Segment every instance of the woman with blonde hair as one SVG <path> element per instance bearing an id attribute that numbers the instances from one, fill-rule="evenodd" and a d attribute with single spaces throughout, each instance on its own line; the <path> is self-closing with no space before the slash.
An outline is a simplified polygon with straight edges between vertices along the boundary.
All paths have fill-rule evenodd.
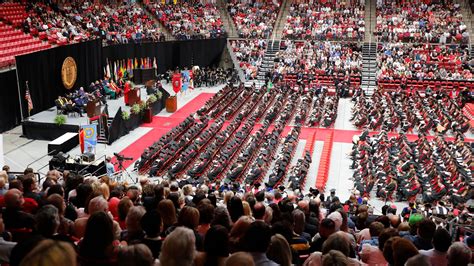
<path id="1" fill-rule="evenodd" d="M 195 239 L 194 232 L 188 228 L 182 227 L 178 227 L 174 230 L 168 235 L 163 243 L 159 259 L 160 265 L 167 266 L 192 266 L 194 263 L 194 259 L 196 251 L 195 248 Z"/>
<path id="2" fill-rule="evenodd" d="M 76 258 L 76 254 L 72 245 L 66 242 L 47 239 L 40 242 L 24 257 L 19 266 L 41 266 L 60 265 L 75 266 L 77 265 Z"/>
<path id="3" fill-rule="evenodd" d="M 271 236 L 271 241 L 270 246 L 267 252 L 267 257 L 271 260 L 283 266 L 290 266 L 292 261 L 292 256 L 291 249 L 287 241 L 282 235 L 278 234 Z"/>
<path id="4" fill-rule="evenodd" d="M 242 203 L 244 212 L 244 215 L 248 216 L 252 216 L 252 213 L 251 208 L 248 202 L 247 201 L 243 201 Z"/>

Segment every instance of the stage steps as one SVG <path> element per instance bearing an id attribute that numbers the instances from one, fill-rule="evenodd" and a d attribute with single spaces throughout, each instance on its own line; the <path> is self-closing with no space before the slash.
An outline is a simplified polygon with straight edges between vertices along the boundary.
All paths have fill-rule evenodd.
<path id="1" fill-rule="evenodd" d="M 262 64 L 259 69 L 258 71 L 257 78 L 256 80 L 250 80 L 245 83 L 245 86 L 249 87 L 250 85 L 251 87 L 254 82 L 256 86 L 258 88 L 264 85 L 265 85 L 265 77 L 266 73 L 273 70 L 274 64 L 274 60 L 276 56 L 276 54 L 280 49 L 280 45 L 281 41 L 280 40 L 276 40 L 272 41 L 269 40 L 267 44 L 267 48 L 265 52 Z"/>
<path id="2" fill-rule="evenodd" d="M 363 44 L 362 53 L 363 63 L 362 72 L 361 87 L 365 92 L 369 96 L 373 94 L 373 93 L 377 88 L 377 76 L 376 78 L 377 66 L 376 59 L 377 55 L 376 52 L 377 48 L 376 43 L 372 42 L 366 42 Z"/>
<path id="3" fill-rule="evenodd" d="M 106 134 L 104 127 L 101 127 L 99 123 L 99 119 L 97 119 L 90 122 L 92 124 L 96 124 L 98 129 L 98 140 L 97 138 L 98 143 L 105 144 L 109 144 L 108 141 L 108 137 Z M 113 120 L 113 118 L 109 117 L 107 117 L 107 128 L 110 128 L 110 126 Z"/>
<path id="4" fill-rule="evenodd" d="M 364 19 L 365 25 L 365 32 L 364 41 L 367 42 L 371 42 L 374 38 L 374 33 L 376 25 L 376 0 L 365 0 L 365 21 Z"/>
<path id="5" fill-rule="evenodd" d="M 222 0 L 218 0 L 216 6 L 219 11 L 221 20 L 222 20 L 223 25 L 227 33 L 227 37 L 230 38 L 237 38 L 238 36 L 237 30 L 232 18 L 228 12 L 226 1 Z"/>
<path id="6" fill-rule="evenodd" d="M 280 8 L 280 11 L 276 20 L 276 22 L 273 29 L 272 36 L 272 40 L 279 39 L 281 39 L 283 34 L 284 26 L 285 26 L 292 2 L 292 0 L 283 0 L 282 4 Z"/>

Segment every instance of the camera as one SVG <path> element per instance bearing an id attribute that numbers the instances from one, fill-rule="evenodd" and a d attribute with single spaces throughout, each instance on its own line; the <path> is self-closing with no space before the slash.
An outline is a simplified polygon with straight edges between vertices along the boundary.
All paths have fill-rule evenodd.
<path id="1" fill-rule="evenodd" d="M 114 155 L 117 159 L 119 161 L 129 160 L 133 160 L 133 158 L 129 157 L 125 157 L 125 156 L 118 153 L 114 153 Z"/>
<path id="2" fill-rule="evenodd" d="M 318 189 L 316 189 L 310 188 L 309 190 L 312 195 L 316 197 L 320 193 Z"/>

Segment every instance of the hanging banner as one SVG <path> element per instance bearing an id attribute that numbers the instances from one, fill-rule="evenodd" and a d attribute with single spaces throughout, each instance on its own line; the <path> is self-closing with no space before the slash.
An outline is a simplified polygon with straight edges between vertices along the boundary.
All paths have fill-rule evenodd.
<path id="1" fill-rule="evenodd" d="M 172 81 L 173 91 L 176 93 L 180 92 L 181 90 L 182 83 L 181 78 L 181 74 L 179 73 L 174 73 L 172 77 Z"/>
<path id="2" fill-rule="evenodd" d="M 81 126 L 80 132 L 79 135 L 79 140 L 81 151 L 81 153 L 91 153 L 95 154 L 95 148 L 97 144 L 97 125 L 93 124 L 91 125 L 87 125 Z"/>

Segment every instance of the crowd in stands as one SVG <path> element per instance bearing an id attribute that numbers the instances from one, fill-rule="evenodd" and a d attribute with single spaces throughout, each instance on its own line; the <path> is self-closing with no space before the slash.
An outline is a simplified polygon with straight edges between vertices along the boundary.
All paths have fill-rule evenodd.
<path id="1" fill-rule="evenodd" d="M 333 189 L 328 197 L 315 188 L 306 194 L 298 194 L 283 185 L 269 191 L 258 183 L 248 189 L 236 183 L 229 187 L 214 187 L 209 181 L 199 185 L 182 185 L 175 180 L 141 178 L 137 186 L 119 183 L 106 177 L 84 177 L 68 171 L 50 170 L 40 188 L 32 168 L 26 169 L 23 175 L 11 175 L 7 166 L 0 173 L 2 216 L 0 220 L 2 240 L 0 261 L 13 266 L 22 265 L 172 265 L 338 265 L 449 265 L 464 266 L 470 263 L 474 237 L 466 229 L 474 212 L 472 199 L 465 204 L 450 205 L 443 201 L 430 204 L 411 204 L 400 210 L 394 205 L 384 205 L 379 215 L 357 191 L 346 200 L 338 198 Z M 371 144 L 384 145 L 375 137 Z M 406 142 L 401 137 L 400 146 Z M 441 154 L 448 153 L 448 146 Z"/>
<path id="2" fill-rule="evenodd" d="M 375 33 L 381 42 L 399 42 L 397 41 L 420 43 L 469 43 L 469 33 L 463 19 L 460 9 L 460 5 L 454 1 L 448 0 L 444 1 L 426 0 L 404 1 L 395 1 L 377 0 L 377 21 Z"/>
<path id="3" fill-rule="evenodd" d="M 285 41 L 283 50 L 277 53 L 277 61 L 275 64 L 275 71 L 282 74 L 291 73 L 333 75 L 340 73 L 347 75 L 360 75 L 362 63 L 362 56 L 360 47 L 355 44 L 350 44 L 326 42 L 319 42 L 309 41 L 301 42 Z"/>
<path id="4" fill-rule="evenodd" d="M 224 84 L 229 81 L 236 79 L 236 73 L 233 68 L 224 69 L 220 67 L 203 67 L 195 66 L 191 68 L 191 77 L 193 85 L 193 88 L 209 87 L 221 84 Z M 174 70 L 168 70 L 168 71 L 160 75 L 159 80 L 166 80 L 166 83 L 170 83 L 172 79 L 173 74 Z"/>
<path id="5" fill-rule="evenodd" d="M 462 134 L 467 132 L 470 128 L 469 118 L 465 116 L 462 110 L 462 103 L 450 97 L 444 90 L 439 90 L 433 91 L 428 87 L 427 91 L 423 97 L 418 91 L 410 92 L 401 91 L 385 92 L 376 91 L 371 97 L 366 97 L 363 91 L 359 90 L 353 96 L 354 105 L 352 109 L 353 114 L 351 121 L 359 128 L 366 128 L 372 130 L 397 131 L 399 128 L 401 132 L 410 132 L 415 131 L 421 134 L 427 134 L 434 133 L 443 134 L 450 131 L 454 134 L 458 133 Z"/>
<path id="6" fill-rule="evenodd" d="M 246 80 L 256 79 L 259 69 L 263 62 L 263 58 L 265 54 L 267 43 L 265 40 L 260 39 L 256 40 L 239 40 L 231 41 L 231 45 L 234 53 L 237 59 L 240 63 L 240 66 L 244 73 Z"/>
<path id="7" fill-rule="evenodd" d="M 309 41 L 301 42 L 285 41 L 283 45 L 283 49 L 277 53 L 275 61 L 273 73 L 271 74 L 273 79 L 283 79 L 289 75 L 296 75 L 297 80 L 302 79 L 305 75 L 315 79 L 319 76 L 341 76 L 348 79 L 351 77 L 360 77 L 360 73 L 362 66 L 362 56 L 360 47 L 356 44 L 352 44 L 325 42 L 319 42 Z"/>
<path id="8" fill-rule="evenodd" d="M 379 44 L 377 58 L 377 78 L 380 80 L 403 79 L 426 80 L 462 80 L 471 81 L 474 79 L 473 74 L 473 67 L 469 62 L 469 51 L 468 47 L 458 46 L 421 44 L 390 43 Z"/>
<path id="9" fill-rule="evenodd" d="M 348 40 L 359 41 L 363 39 L 365 32 L 364 10 L 365 2 L 357 0 L 343 2 L 337 1 L 312 1 L 311 3 L 304 1 L 296 3 L 292 3 L 283 31 L 283 39 L 313 40 Z"/>
<path id="10" fill-rule="evenodd" d="M 472 155 L 471 143 L 465 141 L 461 134 L 457 134 L 455 140 L 450 140 L 438 134 L 434 139 L 430 140 L 423 134 L 419 134 L 418 139 L 410 141 L 407 136 L 403 133 L 393 137 L 388 137 L 387 131 L 383 130 L 379 133 L 370 137 L 367 130 L 355 141 L 351 154 L 355 188 L 365 196 L 369 196 L 372 189 L 376 188 L 376 196 L 386 200 L 405 200 L 413 202 L 418 198 L 425 203 L 430 203 L 448 200 L 455 207 L 466 202 L 473 197 L 472 192 L 474 181 L 471 167 Z"/>
<path id="11" fill-rule="evenodd" d="M 113 7 L 105 4 L 85 2 L 79 2 L 71 3 L 60 8 L 56 4 L 33 3 L 29 2 L 26 8 L 28 11 L 28 16 L 23 24 L 23 30 L 39 36 L 42 39 L 46 39 L 50 42 L 61 44 L 77 42 L 97 38 L 101 38 L 108 44 L 151 41 L 160 41 L 164 40 L 164 35 L 160 31 L 158 26 L 153 19 L 149 17 L 143 8 L 137 4 L 125 4 L 117 7 Z"/>
<path id="12" fill-rule="evenodd" d="M 227 3 L 228 12 L 232 17 L 236 25 L 238 32 L 238 36 L 241 38 L 256 38 L 269 39 L 273 31 L 273 28 L 280 9 L 280 4 L 276 4 L 272 1 L 257 1 L 251 2 L 239 0 L 228 0 Z"/>
<path id="13" fill-rule="evenodd" d="M 226 33 L 220 17 L 219 11 L 215 5 L 209 3 L 205 4 L 189 2 L 189 3 L 183 2 L 185 3 L 173 4 L 165 4 L 159 3 L 149 4 L 147 7 L 150 12 L 155 15 L 158 20 L 179 40 L 200 39 L 204 39 L 224 37 Z"/>

